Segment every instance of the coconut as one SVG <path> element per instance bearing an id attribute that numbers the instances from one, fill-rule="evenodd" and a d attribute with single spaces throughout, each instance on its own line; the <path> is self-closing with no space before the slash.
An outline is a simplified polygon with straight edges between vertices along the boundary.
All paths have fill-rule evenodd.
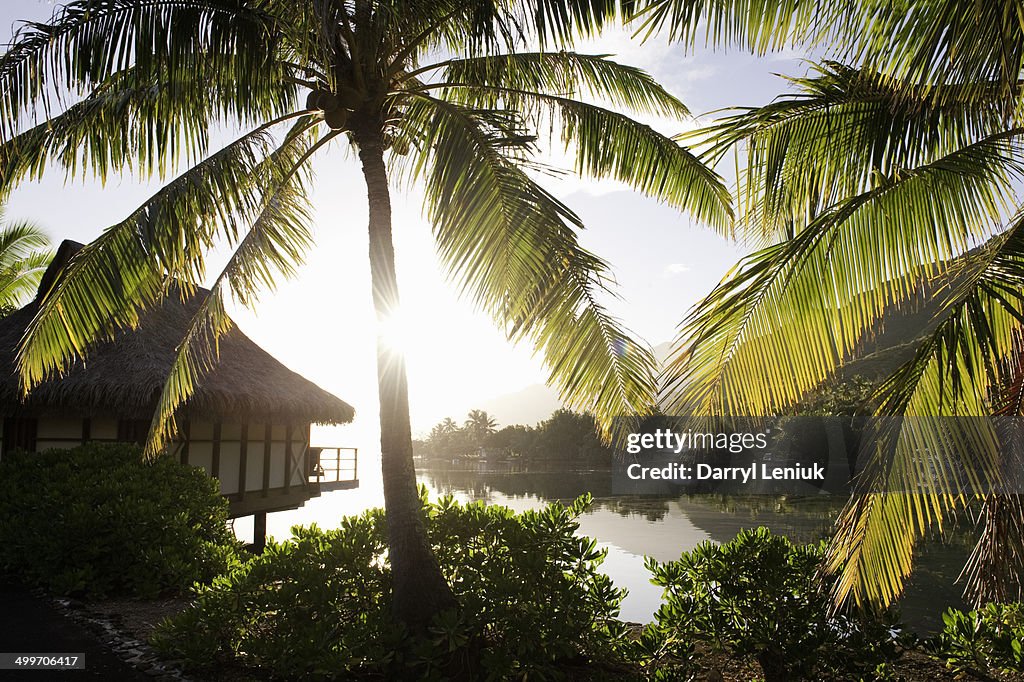
<path id="1" fill-rule="evenodd" d="M 348 110 L 339 107 L 335 109 L 325 111 L 324 118 L 325 121 L 331 129 L 335 130 L 344 129 L 346 126 L 349 114 Z"/>
<path id="2" fill-rule="evenodd" d="M 319 102 L 320 92 L 315 90 L 309 92 L 306 99 L 306 110 L 315 110 L 320 109 Z"/>

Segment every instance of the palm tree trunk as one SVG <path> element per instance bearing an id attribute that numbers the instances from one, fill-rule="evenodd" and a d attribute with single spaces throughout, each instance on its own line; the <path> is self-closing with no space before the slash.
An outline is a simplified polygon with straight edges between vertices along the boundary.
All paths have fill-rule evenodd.
<path id="1" fill-rule="evenodd" d="M 385 343 L 380 334 L 381 324 L 400 307 L 394 256 L 390 199 L 387 174 L 383 160 L 383 139 L 378 131 L 357 133 L 356 140 L 368 193 L 369 213 L 369 249 L 373 299 L 378 324 L 377 355 L 383 486 L 393 587 L 393 610 L 396 617 L 412 629 L 422 631 L 437 612 L 458 606 L 454 596 L 444 578 L 427 539 L 416 482 L 412 446 L 406 370 L 403 353 Z"/>

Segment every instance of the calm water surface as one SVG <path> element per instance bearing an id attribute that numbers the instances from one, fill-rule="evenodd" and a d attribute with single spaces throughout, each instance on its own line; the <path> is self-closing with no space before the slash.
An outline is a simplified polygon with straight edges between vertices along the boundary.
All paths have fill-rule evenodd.
<path id="1" fill-rule="evenodd" d="M 643 556 L 651 556 L 661 561 L 675 559 L 702 541 L 727 542 L 741 529 L 763 526 L 803 543 L 823 539 L 837 516 L 842 501 L 829 496 L 794 499 L 763 497 L 735 498 L 696 496 L 677 498 L 642 496 L 624 497 L 611 495 L 611 473 L 605 470 L 559 472 L 503 469 L 475 470 L 433 467 L 419 469 L 418 478 L 434 498 L 448 494 L 463 502 L 482 500 L 487 503 L 504 505 L 518 511 L 540 507 L 552 501 L 570 501 L 586 491 L 595 496 L 593 507 L 580 519 L 580 533 L 593 537 L 609 552 L 602 568 L 617 585 L 630 591 L 623 604 L 621 618 L 642 623 L 650 620 L 659 603 L 660 589 L 650 584 Z M 964 542 L 930 543 L 924 548 L 901 608 L 906 621 L 922 632 L 941 624 L 941 609 L 950 604 L 960 605 L 960 589 L 954 582 L 969 552 Z M 324 528 L 336 527 L 340 517 L 383 504 L 378 470 L 362 464 L 361 483 L 359 490 L 331 492 L 307 503 L 302 509 L 268 515 L 268 534 L 278 539 L 288 538 L 291 526 L 315 523 Z M 240 538 L 251 538 L 251 520 L 239 519 L 235 528 Z"/>

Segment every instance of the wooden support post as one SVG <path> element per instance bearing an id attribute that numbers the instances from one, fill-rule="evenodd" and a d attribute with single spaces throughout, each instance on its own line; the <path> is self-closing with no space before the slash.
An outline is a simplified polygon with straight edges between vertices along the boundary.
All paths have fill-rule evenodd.
<path id="1" fill-rule="evenodd" d="M 212 457 L 211 467 L 212 469 L 212 476 L 219 479 L 220 477 L 220 454 L 222 433 L 222 422 L 218 420 L 214 425 L 213 430 Z"/>
<path id="2" fill-rule="evenodd" d="M 264 449 L 262 479 L 262 496 L 267 497 L 271 483 L 270 472 L 272 461 L 271 455 L 272 445 L 272 425 L 269 420 L 265 425 L 264 444 Z"/>
<path id="3" fill-rule="evenodd" d="M 284 487 L 286 494 L 290 491 L 291 483 L 291 479 L 293 475 L 294 467 L 294 456 L 292 440 L 293 436 L 293 426 L 289 423 L 286 427 L 285 440 L 286 438 L 285 448 Z"/>
<path id="4" fill-rule="evenodd" d="M 261 554 L 264 550 L 266 545 L 266 532 L 267 512 L 258 512 L 253 515 L 254 525 L 253 523 L 254 533 L 254 550 L 257 554 Z"/>
<path id="5" fill-rule="evenodd" d="M 241 432 L 239 466 L 239 500 L 245 499 L 246 487 L 247 461 L 248 449 L 248 423 L 243 421 Z"/>

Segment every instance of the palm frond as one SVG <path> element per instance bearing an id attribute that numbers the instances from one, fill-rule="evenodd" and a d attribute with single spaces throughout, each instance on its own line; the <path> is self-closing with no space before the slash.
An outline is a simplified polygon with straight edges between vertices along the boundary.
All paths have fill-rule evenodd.
<path id="1" fill-rule="evenodd" d="M 1009 229 L 978 250 L 955 261 L 948 276 L 951 286 L 936 329 L 922 340 L 914 357 L 881 386 L 879 414 L 887 414 L 890 427 L 877 442 L 865 469 L 859 476 L 859 490 L 840 518 L 830 550 L 830 568 L 841 575 L 836 587 L 838 600 L 851 596 L 858 602 L 891 603 L 900 594 L 911 569 L 914 546 L 930 527 L 942 527 L 944 518 L 973 500 L 1000 490 L 1008 453 L 997 423 L 990 419 L 999 388 L 1009 379 L 1003 359 L 1011 352 L 1018 352 L 1024 320 L 1024 218 L 1018 217 Z"/>
<path id="2" fill-rule="evenodd" d="M 846 6 L 854 4 L 847 2 L 811 3 L 800 0 L 734 0 L 727 2 L 716 0 L 626 0 L 623 4 L 623 12 L 637 27 L 637 33 L 647 37 L 660 32 L 667 33 L 671 40 L 681 42 L 690 47 L 695 46 L 703 35 L 705 44 L 712 46 L 735 46 L 751 50 L 760 55 L 824 36 L 835 19 L 843 16 Z"/>
<path id="3" fill-rule="evenodd" d="M 448 60 L 430 68 L 442 70 L 440 85 L 448 83 L 480 88 L 483 93 L 481 104 L 500 99 L 496 91 L 505 90 L 511 92 L 522 91 L 556 95 L 566 98 L 594 97 L 611 106 L 621 106 L 636 112 L 677 117 L 689 117 L 690 113 L 684 104 L 667 91 L 642 69 L 617 63 L 606 56 L 559 51 L 555 52 L 521 52 Z"/>
<path id="4" fill-rule="evenodd" d="M 47 248 L 50 244 L 49 238 L 43 230 L 33 223 L 26 221 L 4 222 L 3 213 L 0 211 L 0 222 L 4 226 L 0 233 L 0 268 L 9 268 L 38 254 L 40 250 Z"/>
<path id="5" fill-rule="evenodd" d="M 5 222 L 3 209 L 0 205 L 0 306 L 15 306 L 22 303 L 35 293 L 44 272 L 53 254 L 47 250 L 50 243 L 48 236 L 35 224 L 25 221 Z"/>
<path id="6" fill-rule="evenodd" d="M 839 37 L 847 57 L 913 85 L 936 85 L 958 83 L 997 82 L 1004 93 L 1013 97 L 1020 94 L 1020 75 L 1024 66 L 1024 35 L 1021 31 L 1020 5 L 1009 0 L 964 3 L 957 0 L 941 0 L 923 3 L 905 1 L 894 3 L 883 0 L 857 0 L 841 26 Z"/>
<path id="7" fill-rule="evenodd" d="M 677 208 L 691 212 L 696 219 L 728 234 L 732 227 L 732 211 L 729 192 L 723 180 L 688 150 L 668 137 L 626 115 L 602 107 L 566 97 L 530 91 L 471 84 L 445 83 L 443 98 L 470 107 L 501 108 L 524 112 L 533 118 L 533 127 L 558 132 L 565 149 L 575 153 L 575 171 L 582 175 L 598 178 L 612 178 Z"/>
<path id="8" fill-rule="evenodd" d="M 813 77 L 788 79 L 798 90 L 761 107 L 745 109 L 678 138 L 703 150 L 702 158 L 713 167 L 731 152 L 746 157 L 738 178 L 739 229 L 747 236 L 767 243 L 793 235 L 816 217 L 819 212 L 845 198 L 860 194 L 891 179 L 1007 129 L 1015 105 L 1001 96 L 996 83 L 944 86 L 941 102 L 935 98 L 935 89 L 907 89 L 893 78 L 829 61 L 816 65 Z"/>
<path id="9" fill-rule="evenodd" d="M 90 91 L 120 72 L 133 68 L 145 74 L 162 74 L 173 82 L 187 83 L 189 72 L 201 58 L 212 70 L 234 75 L 238 89 L 266 94 L 265 70 L 274 67 L 273 55 L 277 41 L 264 16 L 253 9 L 253 4 L 244 0 L 148 0 L 142 4 L 133 0 L 75 0 L 58 8 L 49 22 L 28 22 L 19 29 L 0 61 L 0 137 L 7 138 L 16 132 L 26 115 L 34 116 L 37 109 L 49 117 L 64 96 Z"/>
<path id="10" fill-rule="evenodd" d="M 310 216 L 304 186 L 310 176 L 304 165 L 323 142 L 313 143 L 301 121 L 290 136 L 271 156 L 267 163 L 271 184 L 263 193 L 263 206 L 201 302 L 178 347 L 154 413 L 146 446 L 146 455 L 155 456 L 164 450 L 168 443 L 177 433 L 176 414 L 194 393 L 203 376 L 215 367 L 219 355 L 218 341 L 233 325 L 225 310 L 225 299 L 229 295 L 242 304 L 250 306 L 255 303 L 261 290 L 274 290 L 277 276 L 291 277 L 302 262 L 305 251 L 311 246 L 312 238 L 307 226 Z"/>
<path id="11" fill-rule="evenodd" d="M 989 602 L 1001 603 L 1020 602 L 1024 597 L 1020 577 L 1024 572 L 1024 500 L 1017 490 L 1012 492 L 987 494 L 982 504 L 979 538 L 960 578 L 966 582 L 966 596 L 976 607 Z M 1014 446 L 1020 448 L 1019 440 Z"/>
<path id="12" fill-rule="evenodd" d="M 268 130 L 275 121 L 246 134 L 171 181 L 123 221 L 111 227 L 76 254 L 61 277 L 42 301 L 36 316 L 28 327 L 19 350 L 19 365 L 23 390 L 27 391 L 41 381 L 64 370 L 75 357 L 82 357 L 92 343 L 112 336 L 119 329 L 136 327 L 142 310 L 156 302 L 174 285 L 186 296 L 201 284 L 205 271 L 205 253 L 220 238 L 234 244 L 264 208 L 264 194 L 272 188 L 277 174 L 269 161 L 275 146 Z M 307 117 L 306 125 L 316 125 L 314 117 Z"/>
<path id="13" fill-rule="evenodd" d="M 421 96 L 408 108 L 407 117 L 432 133 L 433 147 L 416 161 L 416 171 L 426 179 L 427 204 L 441 256 L 462 291 L 503 325 L 513 341 L 530 339 L 550 372 L 550 381 L 559 387 L 563 401 L 578 409 L 595 413 L 608 434 L 613 417 L 648 412 L 653 402 L 653 357 L 649 348 L 633 338 L 602 306 L 596 297 L 608 288 L 607 264 L 580 247 L 575 234 L 580 220 L 563 204 L 533 182 L 507 153 L 505 145 L 521 153 L 521 142 L 502 122 L 449 102 Z"/>
<path id="14" fill-rule="evenodd" d="M 1012 180 L 1022 176 L 1016 130 L 994 135 L 829 208 L 791 239 L 762 250 L 744 259 L 691 314 L 682 326 L 663 379 L 669 396 L 667 409 L 681 413 L 773 414 L 792 404 L 830 375 L 853 351 L 866 330 L 888 306 L 906 297 L 937 264 L 956 256 L 993 233 L 1012 198 Z"/>
<path id="15" fill-rule="evenodd" d="M 993 82 L 1008 96 L 1016 97 L 1020 92 L 1020 76 L 1024 62 L 1024 35 L 1021 31 L 1019 6 L 1013 0 L 916 2 L 912 0 L 849 0 L 819 3 L 796 0 L 740 0 L 725 2 L 714 0 L 630 0 L 624 3 L 624 13 L 638 26 L 637 33 L 648 37 L 659 31 L 691 48 L 703 37 L 705 45 L 716 47 L 738 46 L 761 55 L 795 45 L 824 50 L 824 56 L 860 64 L 901 80 L 908 87 Z M 939 100 L 944 94 L 940 89 L 934 93 Z"/>
<path id="16" fill-rule="evenodd" d="M 5 264 L 0 272 L 0 305 L 15 306 L 22 304 L 33 296 L 36 292 L 43 275 L 53 256 L 52 252 L 46 251 L 38 251 L 22 258 Z"/>
<path id="17" fill-rule="evenodd" d="M 253 97 L 250 91 L 240 92 L 232 74 L 218 69 L 207 71 L 205 62 L 199 61 L 184 82 L 176 82 L 163 75 L 145 75 L 131 68 L 112 76 L 87 97 L 47 121 L 29 129 L 0 144 L 0 195 L 24 179 L 38 180 L 51 167 L 63 168 L 69 177 L 79 173 L 105 180 L 112 174 L 134 169 L 142 176 L 163 177 L 183 163 L 191 165 L 207 155 L 210 122 L 219 119 L 245 124 L 276 119 L 294 110 L 296 87 L 273 79 L 273 97 Z"/>

